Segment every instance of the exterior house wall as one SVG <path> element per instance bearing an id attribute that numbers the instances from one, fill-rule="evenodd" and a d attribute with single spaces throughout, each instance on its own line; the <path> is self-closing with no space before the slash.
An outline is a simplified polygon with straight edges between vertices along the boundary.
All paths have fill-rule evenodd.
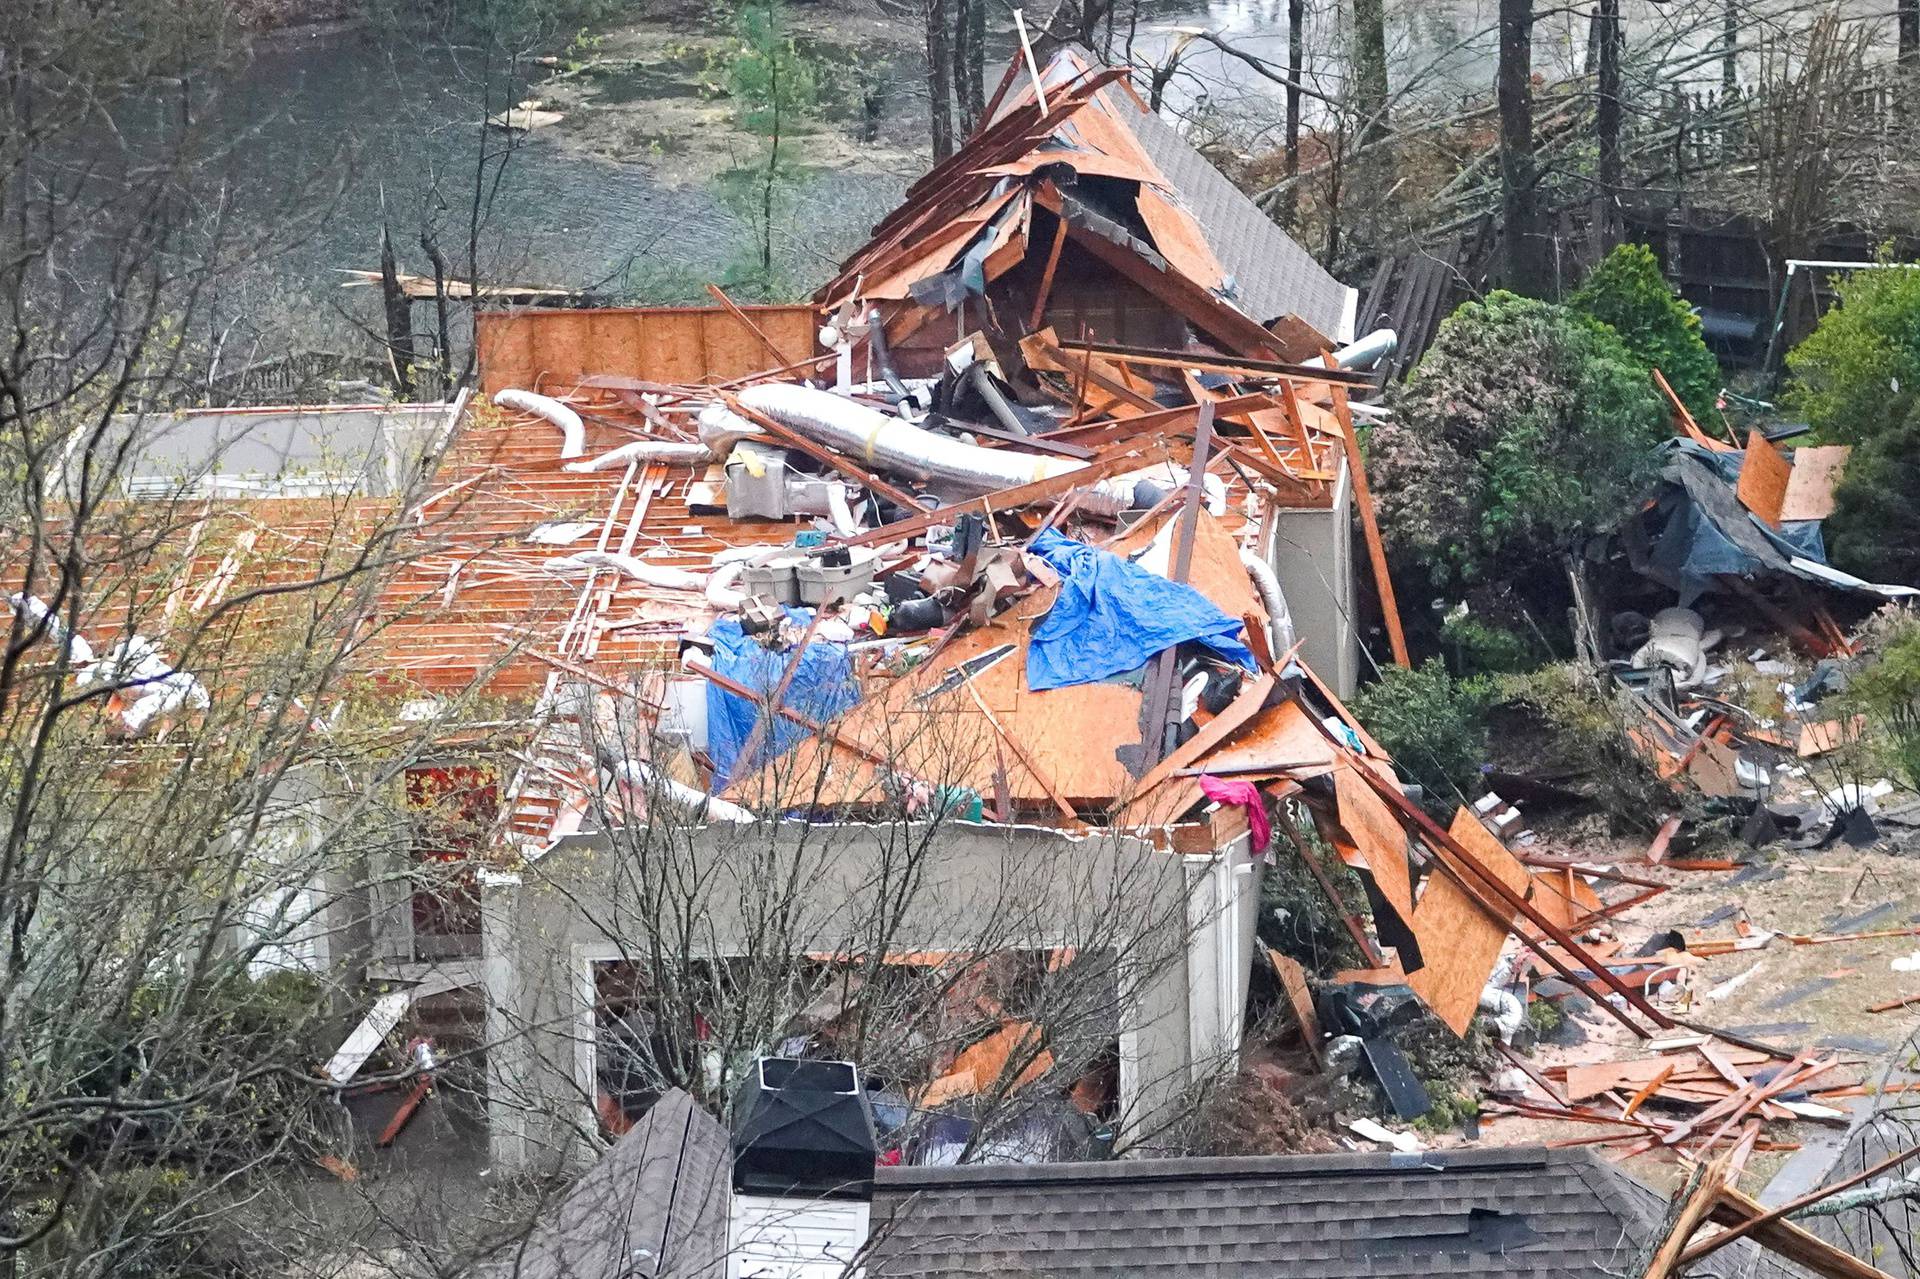
<path id="1" fill-rule="evenodd" d="M 1302 658 L 1341 699 L 1352 697 L 1361 670 L 1356 607 L 1355 559 L 1351 529 L 1352 488 L 1348 472 L 1343 463 L 1330 509 L 1276 508 L 1270 514 L 1263 529 L 1264 553 L 1275 572 L 1292 616 Z"/>
<path id="2" fill-rule="evenodd" d="M 953 824 L 936 829 L 790 824 L 770 830 L 709 827 L 692 833 L 688 864 L 704 868 L 706 887 L 696 915 L 694 953 L 721 958 L 751 951 L 754 907 L 769 900 L 753 883 L 774 857 L 806 886 L 795 904 L 808 950 L 857 951 L 863 918 L 889 843 L 907 829 L 928 839 L 919 888 L 902 906 L 892 945 L 901 950 L 966 949 L 989 937 L 1004 948 L 1123 947 L 1120 1017 L 1122 1140 L 1145 1144 L 1191 1084 L 1232 1062 L 1239 1046 L 1260 874 L 1243 838 L 1214 854 L 1184 857 L 1157 851 L 1139 839 L 1101 835 L 1076 837 L 1038 828 Z M 617 855 L 602 836 L 580 836 L 562 843 L 518 876 L 491 876 L 482 886 L 492 1159 L 497 1166 L 551 1170 L 587 1152 L 581 1138 L 593 1128 L 594 962 L 644 954 L 650 939 L 631 884 L 615 868 Z M 684 947 L 687 934 L 663 942 Z"/>

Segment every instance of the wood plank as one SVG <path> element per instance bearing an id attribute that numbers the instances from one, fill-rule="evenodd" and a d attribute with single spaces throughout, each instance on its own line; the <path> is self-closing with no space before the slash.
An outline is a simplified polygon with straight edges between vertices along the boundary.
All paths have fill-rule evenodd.
<path id="1" fill-rule="evenodd" d="M 1409 924 L 1420 943 L 1424 966 L 1409 977 L 1409 984 L 1431 1011 L 1459 1035 L 1465 1035 L 1478 1009 L 1480 996 L 1503 948 L 1511 926 L 1511 916 L 1505 926 L 1484 913 L 1459 885 L 1444 875 L 1432 876 L 1420 896 Z M 1466 806 L 1457 810 L 1449 831 L 1471 855 L 1516 892 L 1525 885 L 1529 873 Z"/>
<path id="2" fill-rule="evenodd" d="M 1737 499 L 1751 512 L 1771 527 L 1778 529 L 1782 522 L 1782 511 L 1792 468 L 1785 455 L 1758 430 L 1750 430 L 1736 490 Z"/>
<path id="3" fill-rule="evenodd" d="M 1791 470 L 1779 514 L 1783 522 L 1826 519 L 1835 510 L 1835 491 L 1844 474 L 1851 452 L 1851 446 L 1805 446 L 1794 450 Z"/>
<path id="4" fill-rule="evenodd" d="M 1411 668 L 1411 662 L 1366 477 L 1364 462 L 1357 439 L 1344 387 L 1334 384 L 1331 388 L 1334 409 L 1349 467 L 1355 502 L 1359 512 L 1394 660 L 1401 668 Z"/>
<path id="5" fill-rule="evenodd" d="M 1644 1271 L 1643 1279 L 1666 1279 L 1675 1273 L 1680 1258 L 1693 1234 L 1707 1218 L 1726 1183 L 1729 1156 L 1723 1155 L 1699 1171 L 1685 1187 L 1685 1197 L 1679 1200 L 1667 1233 Z"/>

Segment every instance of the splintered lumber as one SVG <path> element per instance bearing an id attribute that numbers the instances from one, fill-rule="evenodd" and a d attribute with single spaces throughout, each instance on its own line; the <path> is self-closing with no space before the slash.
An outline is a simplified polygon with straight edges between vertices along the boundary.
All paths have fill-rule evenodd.
<path id="1" fill-rule="evenodd" d="M 1564 952 L 1662 1030 L 1673 1028 L 1674 1021 L 1656 1008 L 1638 991 L 1620 980 L 1571 936 L 1485 869 L 1401 791 L 1362 763 L 1352 770 L 1402 815 L 1436 855 L 1436 862 L 1492 915 L 1508 918 L 1516 911 L 1548 936 Z M 1546 960 L 1562 978 L 1581 990 L 1593 990 L 1592 984 L 1540 942 L 1522 932 L 1516 934 L 1529 949 Z M 1649 1038 L 1652 1033 L 1602 995 L 1595 1002 L 1641 1038 Z M 1321 729 L 1340 751 L 1350 754 L 1322 724 Z"/>
<path id="2" fill-rule="evenodd" d="M 1674 1063 L 1670 1063 L 1637 1091 L 1622 1110 L 1623 1118 L 1631 1118 L 1650 1097 L 1659 1091 L 1675 1072 Z"/>
<path id="3" fill-rule="evenodd" d="M 1686 1185 L 1682 1197 L 1676 1199 L 1667 1231 L 1644 1272 L 1643 1279 L 1666 1279 L 1673 1274 L 1692 1235 L 1707 1218 L 1726 1182 L 1730 1156 L 1723 1155 L 1696 1172 Z"/>
<path id="4" fill-rule="evenodd" d="M 1743 1237 L 1766 1229 L 1804 1209 L 1835 1194 L 1886 1172 L 1920 1154 L 1920 1145 L 1907 1149 L 1843 1179 L 1820 1187 L 1787 1203 L 1754 1215 L 1747 1215 L 1738 1203 L 1730 1204 L 1727 1211 L 1716 1213 L 1712 1219 L 1728 1227 L 1724 1232 L 1688 1248 L 1681 1258 L 1683 1264 L 1691 1263 Z M 1733 1216 L 1742 1217 L 1737 1222 L 1725 1220 Z"/>
<path id="5" fill-rule="evenodd" d="M 1345 388 L 1336 384 L 1331 387 L 1332 402 L 1350 472 L 1355 504 L 1358 509 L 1395 663 L 1404 668 L 1412 666 L 1388 569 L 1386 557 L 1366 478 L 1364 461 L 1354 429 Z"/>
<path id="6" fill-rule="evenodd" d="M 1716 1196 L 1708 1219 L 1732 1230 L 1748 1225 L 1745 1235 L 1769 1251 L 1828 1279 L 1892 1279 L 1888 1274 L 1785 1220 L 1781 1214 L 1808 1206 L 1798 1201 L 1771 1211 L 1733 1186 L 1724 1186 Z M 1733 1239 L 1723 1233 L 1681 1253 L 1679 1264 L 1685 1265 L 1697 1248 L 1703 1256 Z M 1814 1192 L 1813 1199 L 1825 1197 L 1856 1179 Z"/>
<path id="7" fill-rule="evenodd" d="M 1658 865 L 1666 856 L 1672 838 L 1678 832 L 1683 820 L 1681 816 L 1675 815 L 1667 819 L 1662 825 L 1646 852 L 1645 859 L 1649 865 Z"/>
<path id="8" fill-rule="evenodd" d="M 1916 1003 L 1920 1003 L 1920 993 L 1908 995 L 1892 1000 L 1870 1006 L 1865 1010 L 1871 1013 L 1882 1013 L 1909 1006 Z"/>

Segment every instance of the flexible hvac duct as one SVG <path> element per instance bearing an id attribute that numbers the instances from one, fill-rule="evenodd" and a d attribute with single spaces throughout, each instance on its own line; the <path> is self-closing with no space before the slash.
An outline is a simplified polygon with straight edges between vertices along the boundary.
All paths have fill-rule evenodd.
<path id="1" fill-rule="evenodd" d="M 707 579 L 705 593 L 709 603 L 720 610 L 728 612 L 737 610 L 743 606 L 747 598 L 746 593 L 733 588 L 733 583 L 743 575 L 746 565 L 744 561 L 734 561 L 717 568 Z"/>
<path id="2" fill-rule="evenodd" d="M 1295 633 L 1289 609 L 1276 574 L 1265 558 L 1251 550 L 1241 550 L 1241 561 L 1260 596 L 1269 618 L 1269 653 L 1276 662 L 1295 645 Z"/>
<path id="3" fill-rule="evenodd" d="M 558 400 L 519 389 L 502 389 L 491 398 L 496 406 L 528 413 L 547 421 L 561 430 L 563 434 L 562 459 L 576 458 L 585 452 L 584 424 L 579 414 Z"/>
<path id="4" fill-rule="evenodd" d="M 705 444 L 646 440 L 639 440 L 619 447 L 588 460 L 569 463 L 564 469 L 571 472 L 594 472 L 630 462 L 666 462 L 680 464 L 697 464 L 711 461 L 714 456 Z"/>
<path id="5" fill-rule="evenodd" d="M 697 416 L 697 427 L 702 443 L 714 457 L 727 457 L 742 439 L 765 439 L 765 433 L 760 427 L 734 412 L 723 403 L 714 402 L 706 405 Z"/>
<path id="6" fill-rule="evenodd" d="M 624 759 L 616 766 L 616 772 L 624 781 L 644 788 L 687 815 L 702 821 L 735 824 L 752 824 L 758 820 L 751 811 L 725 800 L 710 795 L 665 776 L 642 761 Z"/>
<path id="7" fill-rule="evenodd" d="M 939 483 L 970 495 L 980 495 L 1084 469 L 1082 462 L 971 445 L 911 425 L 889 415 L 825 391 L 790 384 L 770 383 L 749 387 L 740 393 L 740 401 L 796 432 L 886 470 Z"/>
<path id="8" fill-rule="evenodd" d="M 70 661 L 77 666 L 89 665 L 94 661 L 94 654 L 90 645 L 82 636 L 69 632 L 66 625 L 40 597 L 20 593 L 9 595 L 9 601 L 15 612 L 21 614 L 31 627 L 44 624 L 47 636 L 56 644 L 64 644 L 67 649 Z"/>
<path id="9" fill-rule="evenodd" d="M 708 586 L 709 576 L 671 567 L 650 564 L 634 556 L 599 550 L 588 550 L 545 562 L 546 571 L 566 574 L 597 569 L 608 569 L 651 585 L 669 589 L 703 590 Z"/>
<path id="10" fill-rule="evenodd" d="M 1370 368 L 1393 353 L 1398 347 L 1397 333 L 1392 328 L 1381 328 L 1332 353 L 1333 365 L 1338 368 L 1359 370 Z"/>

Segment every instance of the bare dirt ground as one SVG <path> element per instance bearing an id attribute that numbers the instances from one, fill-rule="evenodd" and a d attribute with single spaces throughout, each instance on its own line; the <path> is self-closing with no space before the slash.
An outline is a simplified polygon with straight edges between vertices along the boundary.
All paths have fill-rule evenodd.
<path id="1" fill-rule="evenodd" d="M 566 119 L 541 133 L 586 154 L 623 163 L 648 165 L 663 180 L 681 185 L 706 184 L 726 172 L 765 163 L 765 136 L 747 127 L 738 103 L 727 93 L 727 67 L 741 47 L 738 35 L 703 4 L 677 4 L 578 40 L 544 79 L 536 78 L 528 94 Z M 914 85 L 915 30 L 859 0 L 791 5 L 785 9 L 788 35 L 816 75 L 817 107 L 782 125 L 783 162 L 805 169 L 886 173 L 908 178 L 926 168 L 924 85 Z"/>

